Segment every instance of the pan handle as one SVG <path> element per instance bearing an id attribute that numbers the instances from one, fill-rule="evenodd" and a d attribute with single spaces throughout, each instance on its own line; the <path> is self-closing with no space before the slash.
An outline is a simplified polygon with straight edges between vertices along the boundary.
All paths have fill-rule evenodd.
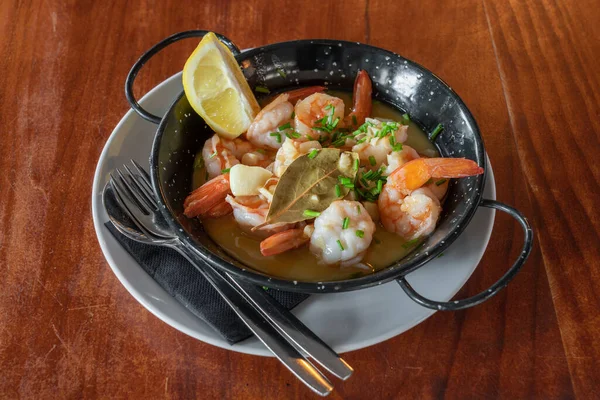
<path id="1" fill-rule="evenodd" d="M 158 52 L 171 44 L 183 39 L 195 37 L 202 37 L 210 32 L 203 30 L 189 30 L 174 34 L 162 40 L 152 47 L 141 56 L 132 67 L 127 76 L 125 83 L 125 95 L 131 107 L 143 118 L 156 124 L 160 124 L 161 118 L 149 112 L 142 107 L 135 98 L 133 92 L 133 84 L 138 73 L 145 63 L 151 59 Z M 228 47 L 233 53 L 236 56 L 241 53 L 240 49 L 228 38 L 220 34 L 216 34 L 220 41 Z"/>
<path id="2" fill-rule="evenodd" d="M 454 311 L 469 308 L 479 304 L 491 298 L 507 285 L 512 280 L 522 267 L 531 252 L 533 243 L 533 232 L 528 221 L 521 212 L 514 208 L 500 202 L 494 200 L 482 199 L 480 206 L 496 209 L 507 213 L 518 221 L 524 232 L 524 243 L 519 257 L 509 270 L 496 282 L 492 286 L 486 290 L 466 299 L 447 302 L 440 302 L 428 299 L 417 293 L 404 277 L 397 279 L 398 284 L 411 299 L 422 306 L 435 310 L 450 311 Z"/>

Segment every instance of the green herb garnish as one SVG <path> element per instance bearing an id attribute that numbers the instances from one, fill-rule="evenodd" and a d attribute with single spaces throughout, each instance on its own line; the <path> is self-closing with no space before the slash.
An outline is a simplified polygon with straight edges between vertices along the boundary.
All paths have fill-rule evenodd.
<path id="1" fill-rule="evenodd" d="M 295 117 L 295 111 L 293 111 L 291 115 L 291 119 L 294 119 Z"/>
<path id="2" fill-rule="evenodd" d="M 210 159 L 214 158 L 217 154 L 217 151 L 216 151 L 209 156 Z"/>
<path id="3" fill-rule="evenodd" d="M 262 286 L 262 289 L 266 291 L 266 290 L 270 289 L 268 287 L 264 286 Z"/>
<path id="4" fill-rule="evenodd" d="M 378 193 L 381 193 L 383 184 L 383 181 L 382 180 L 378 180 L 377 183 L 377 189 Z"/>
<path id="5" fill-rule="evenodd" d="M 302 136 L 298 133 L 294 131 L 289 131 L 291 132 L 286 132 L 286 137 L 290 138 L 291 139 L 296 139 Z"/>
<path id="6" fill-rule="evenodd" d="M 308 157 L 310 159 L 314 159 L 316 157 L 318 153 L 318 149 L 313 149 L 309 152 Z"/>
<path id="7" fill-rule="evenodd" d="M 369 156 L 369 164 L 370 162 L 371 166 L 375 166 L 377 162 L 376 161 L 375 157 L 373 156 Z"/>
<path id="8" fill-rule="evenodd" d="M 307 217 L 315 218 L 319 216 L 322 213 L 312 210 L 310 210 L 306 209 L 308 210 L 304 210 L 303 215 Z"/>
<path id="9" fill-rule="evenodd" d="M 281 131 L 288 129 L 292 128 L 291 127 L 291 123 L 289 122 L 285 124 L 278 127 L 278 130 Z"/>
<path id="10" fill-rule="evenodd" d="M 437 186 L 439 186 L 443 184 L 447 181 L 446 179 L 442 179 L 435 182 L 436 187 Z"/>
<path id="11" fill-rule="evenodd" d="M 286 78 L 287 75 L 283 69 L 277 68 L 277 72 L 282 78 Z"/>
<path id="12" fill-rule="evenodd" d="M 350 219 L 349 217 L 345 217 L 343 220 L 342 227 L 342 229 L 347 229 L 349 227 Z"/>
<path id="13" fill-rule="evenodd" d="M 263 154 L 264 154 L 266 153 L 264 149 L 259 149 L 261 148 L 257 149 L 256 148 L 256 152 Z"/>
<path id="14" fill-rule="evenodd" d="M 270 136 L 271 136 L 275 137 L 277 142 L 280 143 L 281 143 L 281 134 L 280 134 L 276 132 L 272 132 L 271 134 L 270 132 Z"/>
<path id="15" fill-rule="evenodd" d="M 402 121 L 404 125 L 408 125 L 410 121 L 410 119 L 409 114 L 406 113 L 402 115 Z"/>
<path id="16" fill-rule="evenodd" d="M 341 250 L 344 251 L 345 249 L 340 240 L 338 238 L 337 243 L 338 245 Z"/>
<path id="17" fill-rule="evenodd" d="M 258 85 L 254 88 L 255 92 L 268 94 L 270 91 L 266 86 Z"/>
<path id="18" fill-rule="evenodd" d="M 442 132 L 444 128 L 442 124 L 441 123 L 437 125 L 431 134 L 430 140 L 433 142 L 439 134 L 440 133 Z"/>
<path id="19" fill-rule="evenodd" d="M 223 174 L 230 172 L 230 169 L 232 168 L 225 168 L 227 169 L 222 169 L 221 172 Z"/>
<path id="20" fill-rule="evenodd" d="M 338 198 L 342 195 L 340 186 L 337 183 L 335 186 L 335 191 L 336 195 Z"/>
<path id="21" fill-rule="evenodd" d="M 360 161 L 357 157 L 357 159 L 355 159 L 353 168 L 354 170 L 358 170 L 359 169 L 359 165 Z"/>
<path id="22" fill-rule="evenodd" d="M 356 230 L 355 233 L 357 237 L 362 238 L 364 237 L 364 231 L 362 230 Z"/>

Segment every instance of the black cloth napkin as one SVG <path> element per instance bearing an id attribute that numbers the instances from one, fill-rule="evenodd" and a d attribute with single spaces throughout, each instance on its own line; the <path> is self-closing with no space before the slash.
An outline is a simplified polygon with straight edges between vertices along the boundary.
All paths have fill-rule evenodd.
<path id="1" fill-rule="evenodd" d="M 211 285 L 187 260 L 174 250 L 164 247 L 145 244 L 133 241 L 119 233 L 111 222 L 106 222 L 106 227 L 117 240 L 126 250 L 155 281 L 181 304 L 194 314 L 212 327 L 231 344 L 239 342 L 253 335 Z M 306 294 L 280 291 L 268 288 L 268 293 L 287 309 L 291 309 L 310 296 Z"/>

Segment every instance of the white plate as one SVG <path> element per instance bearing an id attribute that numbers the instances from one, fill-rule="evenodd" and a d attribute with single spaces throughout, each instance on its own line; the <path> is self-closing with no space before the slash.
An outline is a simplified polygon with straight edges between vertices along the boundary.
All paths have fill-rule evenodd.
<path id="1" fill-rule="evenodd" d="M 230 350 L 257 355 L 271 355 L 257 339 L 252 338 L 231 346 L 207 325 L 188 311 L 166 292 L 153 280 L 143 270 L 109 233 L 104 224 L 108 219 L 102 204 L 101 193 L 110 172 L 133 158 L 147 168 L 152 141 L 157 126 L 143 119 L 130 109 L 122 119 L 111 134 L 99 159 L 94 179 L 92 197 L 92 209 L 95 228 L 101 248 L 115 275 L 136 300 L 156 316 L 176 329 L 204 342 Z M 394 281 L 374 288 L 344 293 L 313 295 L 293 310 L 294 314 L 335 350 L 341 353 L 363 348 L 386 340 L 408 330 L 432 315 L 435 311 L 421 307 L 409 299 Z M 453 297 L 468 279 L 481 259 L 491 234 L 495 213 L 492 209 L 480 208 L 466 229 L 441 258 L 437 258 L 408 276 L 409 282 L 419 293 L 434 300 L 445 301 Z M 158 115 L 163 115 L 173 100 L 182 91 L 180 73 L 166 80 L 149 92 L 140 102 L 146 109 Z M 484 195 L 487 199 L 495 199 L 495 184 L 492 168 L 488 161 L 488 172 Z"/>

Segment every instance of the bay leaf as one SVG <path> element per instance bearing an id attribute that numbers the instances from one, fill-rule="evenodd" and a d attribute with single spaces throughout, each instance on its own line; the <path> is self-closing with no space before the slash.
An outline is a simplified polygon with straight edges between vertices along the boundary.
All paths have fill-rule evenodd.
<path id="1" fill-rule="evenodd" d="M 357 172 L 354 168 L 359 159 L 358 154 L 351 152 L 343 152 L 335 148 L 320 149 L 316 156 L 311 159 L 308 154 L 301 156 L 292 162 L 281 177 L 276 187 L 270 207 L 264 225 L 283 222 L 290 223 L 311 219 L 312 217 L 304 215 L 305 210 L 310 210 L 320 212 L 324 210 L 334 201 L 342 198 L 351 190 L 340 183 L 339 176 L 349 178 L 353 183 Z M 340 189 L 340 197 L 336 192 L 336 184 Z"/>

